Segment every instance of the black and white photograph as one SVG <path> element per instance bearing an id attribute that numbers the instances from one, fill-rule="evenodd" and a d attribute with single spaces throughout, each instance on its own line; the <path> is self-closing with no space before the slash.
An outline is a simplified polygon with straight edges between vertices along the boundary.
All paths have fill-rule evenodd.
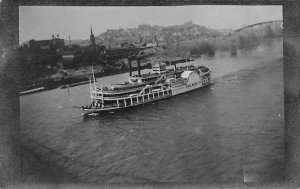
<path id="1" fill-rule="evenodd" d="M 285 182 L 286 154 L 285 147 L 284 52 L 283 5 L 186 5 L 179 6 L 19 6 L 18 11 L 19 40 L 16 49 L 18 56 L 18 78 L 19 116 L 20 164 L 24 186 L 37 185 L 41 187 L 56 184 L 64 186 L 100 186 L 114 184 L 124 185 L 163 184 L 194 184 L 220 186 L 231 184 L 242 186 L 247 183 L 268 184 L 279 184 Z M 4 59 L 8 51 L 2 50 L 0 55 Z"/>

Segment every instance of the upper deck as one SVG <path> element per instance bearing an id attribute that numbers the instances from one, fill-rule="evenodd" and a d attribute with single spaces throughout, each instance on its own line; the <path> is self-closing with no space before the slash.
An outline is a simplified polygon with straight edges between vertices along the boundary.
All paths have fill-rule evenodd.
<path id="1" fill-rule="evenodd" d="M 203 66 L 197 67 L 193 66 L 193 65 L 177 67 L 176 66 L 172 69 L 173 68 L 169 69 L 166 68 L 166 64 L 161 62 L 156 62 L 152 67 L 152 72 L 146 73 L 146 74 L 130 76 L 128 82 L 112 84 L 101 89 L 97 89 L 97 93 L 110 94 L 122 94 L 135 91 L 140 90 L 146 85 L 149 84 L 153 84 L 157 82 L 164 82 L 166 79 L 171 78 L 178 78 L 180 77 L 182 72 L 186 70 L 194 70 L 198 68 L 203 72 L 207 71 L 207 68 Z"/>

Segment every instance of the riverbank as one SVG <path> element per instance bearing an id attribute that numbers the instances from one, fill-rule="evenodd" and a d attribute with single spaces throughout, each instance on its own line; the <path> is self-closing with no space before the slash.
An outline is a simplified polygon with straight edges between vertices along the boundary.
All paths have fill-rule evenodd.
<path id="1" fill-rule="evenodd" d="M 49 90 L 57 88 L 63 86 L 64 88 L 69 87 L 87 84 L 91 76 L 92 70 L 92 66 L 88 66 L 78 69 L 73 69 L 63 70 L 59 73 L 53 75 L 48 78 L 41 79 L 37 82 L 31 83 L 26 86 L 22 86 L 21 89 L 20 95 L 31 94 L 31 93 L 40 92 L 45 90 Z M 102 66 L 98 65 L 93 65 L 94 73 L 96 78 L 114 75 L 129 72 L 129 67 L 123 68 L 117 68 L 110 70 L 103 70 Z M 182 58 L 177 58 L 173 60 L 168 60 L 162 61 L 167 64 L 170 65 L 192 61 L 194 59 L 186 58 L 188 59 Z M 152 69 L 152 62 L 141 63 L 140 70 L 147 69 Z M 137 65 L 134 65 L 132 68 L 133 71 L 137 71 Z"/>

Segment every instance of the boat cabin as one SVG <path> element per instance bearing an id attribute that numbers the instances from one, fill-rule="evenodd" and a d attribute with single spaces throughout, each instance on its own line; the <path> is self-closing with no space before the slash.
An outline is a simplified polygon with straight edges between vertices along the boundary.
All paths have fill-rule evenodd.
<path id="1" fill-rule="evenodd" d="M 166 73 L 166 64 L 161 62 L 157 63 L 155 63 L 152 67 L 153 73 L 156 73 L 161 74 Z"/>

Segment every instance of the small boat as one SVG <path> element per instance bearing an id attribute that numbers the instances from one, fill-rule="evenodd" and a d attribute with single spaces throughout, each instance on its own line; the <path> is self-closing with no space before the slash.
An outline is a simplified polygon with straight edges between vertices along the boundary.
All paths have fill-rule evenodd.
<path id="1" fill-rule="evenodd" d="M 162 62 L 156 62 L 152 68 L 152 73 L 144 74 L 140 74 L 132 76 L 131 70 L 128 82 L 117 84 L 113 84 L 109 86 L 97 88 L 93 72 L 92 77 L 94 78 L 90 79 L 90 92 L 91 104 L 87 106 L 82 106 L 82 115 L 89 115 L 102 112 L 109 112 L 117 110 L 124 109 L 171 97 L 177 95 L 209 85 L 211 81 L 210 73 L 211 73 L 210 69 L 204 66 L 193 66 L 193 65 L 181 67 L 176 67 L 174 64 L 174 69 L 166 69 L 166 64 Z M 92 80 L 93 79 L 94 81 L 92 86 Z"/>

